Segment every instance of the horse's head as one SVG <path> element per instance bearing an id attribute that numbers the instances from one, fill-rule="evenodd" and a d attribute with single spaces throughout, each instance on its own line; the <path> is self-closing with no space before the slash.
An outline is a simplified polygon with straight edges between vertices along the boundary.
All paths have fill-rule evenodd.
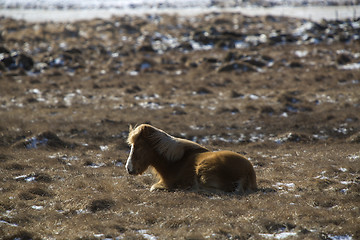
<path id="1" fill-rule="evenodd" d="M 139 175 L 143 173 L 149 166 L 151 162 L 151 159 L 153 155 L 153 151 L 150 147 L 148 142 L 146 139 L 146 133 L 143 129 L 138 127 L 134 129 L 130 126 L 129 136 L 128 139 L 128 143 L 131 147 L 130 153 L 125 167 L 128 173 L 134 175 Z"/>

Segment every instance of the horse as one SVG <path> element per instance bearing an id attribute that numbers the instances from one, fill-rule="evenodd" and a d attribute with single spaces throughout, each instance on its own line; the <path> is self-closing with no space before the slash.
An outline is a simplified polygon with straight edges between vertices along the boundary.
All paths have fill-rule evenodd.
<path id="1" fill-rule="evenodd" d="M 127 142 L 131 148 L 125 167 L 127 171 L 130 175 L 140 175 L 146 171 L 151 166 L 153 171 L 157 176 L 159 181 L 150 187 L 150 191 L 161 190 L 189 190 L 211 192 L 217 193 L 224 192 L 234 192 L 240 194 L 249 193 L 257 190 L 256 175 L 253 166 L 250 161 L 240 154 L 230 151 L 211 151 L 199 144 L 192 141 L 172 136 L 162 130 L 148 124 L 142 124 L 134 128 L 130 126 Z"/>

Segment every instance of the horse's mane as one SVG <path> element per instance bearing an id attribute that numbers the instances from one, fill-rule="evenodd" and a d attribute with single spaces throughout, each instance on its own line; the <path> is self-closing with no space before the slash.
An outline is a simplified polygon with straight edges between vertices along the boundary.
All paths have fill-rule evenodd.
<path id="1" fill-rule="evenodd" d="M 172 161 L 174 162 L 180 160 L 184 155 L 187 150 L 199 150 L 208 151 L 206 148 L 194 142 L 184 139 L 174 137 L 163 131 L 148 124 L 142 124 L 134 128 L 130 127 L 129 135 L 127 141 L 130 144 L 134 144 L 137 139 L 141 137 L 147 140 L 157 152 L 159 154 L 166 158 L 168 161 Z"/>

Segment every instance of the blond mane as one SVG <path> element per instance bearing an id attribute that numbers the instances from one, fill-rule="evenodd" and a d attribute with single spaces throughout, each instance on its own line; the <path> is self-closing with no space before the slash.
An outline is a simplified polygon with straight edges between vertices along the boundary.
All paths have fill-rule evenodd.
<path id="1" fill-rule="evenodd" d="M 146 124 L 142 124 L 134 128 L 130 127 L 129 135 L 127 141 L 130 145 L 135 143 L 139 137 L 147 139 L 151 143 L 153 147 L 156 152 L 164 157 L 169 161 L 173 161 L 174 162 L 180 160 L 184 155 L 186 150 L 193 150 L 200 149 L 205 151 L 209 151 L 206 148 L 194 142 L 187 140 L 174 137 L 163 131 L 150 125 Z"/>

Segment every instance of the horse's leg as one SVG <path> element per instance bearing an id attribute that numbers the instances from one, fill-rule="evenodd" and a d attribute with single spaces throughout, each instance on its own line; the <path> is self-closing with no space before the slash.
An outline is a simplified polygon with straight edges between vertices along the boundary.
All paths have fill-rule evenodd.
<path id="1" fill-rule="evenodd" d="M 198 187 L 200 191 L 206 191 L 210 192 L 217 193 L 222 190 L 223 190 L 219 183 L 219 178 L 210 171 L 207 171 L 203 169 L 203 171 L 200 171 L 198 177 L 198 182 L 199 186 Z"/>
<path id="2" fill-rule="evenodd" d="M 236 182 L 236 187 L 234 193 L 242 195 L 243 194 L 247 192 L 244 188 L 244 181 L 241 179 Z"/>
<path id="3" fill-rule="evenodd" d="M 164 185 L 163 181 L 159 181 L 159 182 L 151 186 L 150 190 L 151 192 L 154 191 L 161 190 L 165 190 L 168 188 Z"/>

